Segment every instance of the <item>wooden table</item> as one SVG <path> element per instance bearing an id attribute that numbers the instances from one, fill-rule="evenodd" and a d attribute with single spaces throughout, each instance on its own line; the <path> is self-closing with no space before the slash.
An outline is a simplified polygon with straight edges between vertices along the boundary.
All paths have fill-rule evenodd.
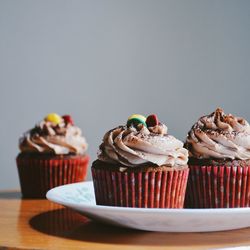
<path id="1" fill-rule="evenodd" d="M 0 249 L 92 249 L 105 249 L 109 250 L 116 249 L 122 250 L 127 249 L 204 249 L 219 248 L 233 246 L 250 246 L 250 228 L 225 232 L 203 233 L 165 233 L 149 232 L 126 229 L 100 224 L 78 214 L 61 206 L 52 203 L 46 200 L 22 200 L 19 192 L 0 192 Z"/>

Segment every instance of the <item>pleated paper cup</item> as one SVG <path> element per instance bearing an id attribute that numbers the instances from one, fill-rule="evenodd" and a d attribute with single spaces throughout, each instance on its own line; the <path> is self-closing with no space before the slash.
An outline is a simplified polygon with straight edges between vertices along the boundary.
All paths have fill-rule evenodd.
<path id="1" fill-rule="evenodd" d="M 250 166 L 203 166 L 189 165 L 190 173 L 188 183 L 187 191 L 187 195 L 185 203 L 185 207 L 192 208 L 225 208 L 250 207 Z"/>
<path id="2" fill-rule="evenodd" d="M 148 171 L 144 169 L 141 171 L 137 169 L 137 171 L 120 171 L 118 166 L 116 171 L 114 168 L 110 169 L 102 168 L 96 168 L 92 166 L 92 174 L 97 205 L 115 206 L 124 207 L 153 208 L 183 208 L 187 182 L 189 170 L 190 169 L 186 168 L 175 170 L 169 168 L 169 170 L 165 170 L 161 168 L 158 169 L 154 167 L 150 166 Z"/>
<path id="3" fill-rule="evenodd" d="M 16 159 L 20 182 L 22 194 L 23 198 L 45 198 L 47 191 L 57 186 L 78 182 L 85 180 L 87 175 L 87 168 L 89 160 L 89 156 L 60 156 L 50 157 L 38 156 L 34 157 L 24 156 L 21 153 Z"/>

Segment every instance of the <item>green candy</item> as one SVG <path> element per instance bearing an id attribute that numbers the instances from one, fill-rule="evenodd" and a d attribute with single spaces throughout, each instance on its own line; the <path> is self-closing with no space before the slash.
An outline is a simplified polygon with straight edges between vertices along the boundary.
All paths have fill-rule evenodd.
<path id="1" fill-rule="evenodd" d="M 138 124 L 142 124 L 146 127 L 147 127 L 146 122 L 146 117 L 142 116 L 143 115 L 133 114 L 135 115 L 131 115 L 128 119 L 127 124 L 128 127 L 132 125 L 135 126 L 140 125 Z"/>

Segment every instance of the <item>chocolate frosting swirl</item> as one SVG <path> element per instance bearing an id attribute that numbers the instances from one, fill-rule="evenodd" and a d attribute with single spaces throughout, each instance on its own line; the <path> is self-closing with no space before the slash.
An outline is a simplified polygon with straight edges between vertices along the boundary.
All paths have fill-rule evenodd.
<path id="1" fill-rule="evenodd" d="M 84 155 L 86 152 L 88 146 L 85 139 L 81 134 L 81 129 L 69 123 L 67 124 L 63 122 L 57 125 L 54 124 L 48 121 L 42 121 L 32 129 L 28 131 L 20 138 L 19 143 L 19 147 L 21 152 L 30 153 L 52 153 L 57 155 L 60 154 L 77 154 Z"/>
<path id="2" fill-rule="evenodd" d="M 250 127 L 248 122 L 244 119 L 240 117 L 236 117 L 231 114 L 225 114 L 222 109 L 219 108 L 214 112 L 209 115 L 201 117 L 193 126 L 188 134 L 185 144 L 189 151 L 189 155 L 192 157 L 202 159 L 212 158 L 219 159 L 238 159 L 243 160 L 250 159 Z"/>
<path id="3" fill-rule="evenodd" d="M 120 163 L 125 166 L 132 167 L 147 163 L 152 163 L 159 166 L 163 165 L 172 166 L 182 166 L 187 164 L 188 158 L 188 151 L 183 147 L 183 143 L 172 136 L 167 134 L 167 128 L 163 123 L 152 127 L 147 128 L 141 124 L 136 127 L 132 126 L 129 127 L 125 126 L 119 126 L 109 131 L 104 135 L 103 142 L 100 146 L 100 149 L 98 153 L 98 159 L 105 162 L 116 163 Z"/>

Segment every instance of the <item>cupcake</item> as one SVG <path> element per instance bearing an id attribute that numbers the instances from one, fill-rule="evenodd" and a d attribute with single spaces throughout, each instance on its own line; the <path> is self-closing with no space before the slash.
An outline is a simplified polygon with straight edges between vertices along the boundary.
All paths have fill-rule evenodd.
<path id="1" fill-rule="evenodd" d="M 167 133 L 167 127 L 163 124 L 159 122 L 156 115 L 151 115 L 146 118 L 141 115 L 132 115 L 128 120 L 126 125 L 116 127 L 105 134 L 98 154 L 98 158 L 93 164 L 91 168 L 97 205 L 117 206 L 126 207 L 161 208 L 183 208 L 184 199 L 189 171 L 187 164 L 188 158 L 188 151 L 183 147 L 183 143 Z"/>
<path id="2" fill-rule="evenodd" d="M 188 182 L 186 207 L 197 208 L 225 208 L 246 207 L 250 207 L 250 127 L 247 121 L 240 117 L 236 117 L 230 114 L 225 114 L 223 110 L 219 108 L 216 111 L 209 115 L 201 117 L 193 126 L 188 134 L 185 144 L 190 156 L 189 161 L 190 174 Z"/>
<path id="3" fill-rule="evenodd" d="M 68 115 L 62 116 L 62 117 L 54 113 L 48 115 L 39 123 L 35 127 L 28 131 L 20 138 L 19 143 L 20 152 L 16 159 L 22 194 L 24 198 L 45 198 L 46 192 L 50 189 L 60 185 L 83 181 L 86 177 L 89 158 L 86 154 L 87 146 L 86 140 L 81 134 L 81 130 L 74 125 L 72 118 Z"/>

